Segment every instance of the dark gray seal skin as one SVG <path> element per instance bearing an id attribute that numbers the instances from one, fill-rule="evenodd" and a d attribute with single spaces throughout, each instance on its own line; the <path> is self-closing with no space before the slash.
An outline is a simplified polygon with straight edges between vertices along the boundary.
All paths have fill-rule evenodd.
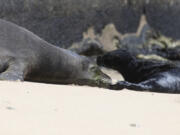
<path id="1" fill-rule="evenodd" d="M 111 80 L 108 76 L 101 72 L 97 65 L 91 61 L 87 57 L 81 56 L 72 52 L 52 45 L 37 36 L 29 31 L 21 27 L 9 22 L 0 19 L 0 80 L 10 80 L 14 81 L 18 80 L 23 81 L 23 80 L 27 81 L 40 82 L 50 83 L 69 84 L 89 85 L 92 86 L 107 87 L 106 84 L 110 84 Z"/>
<path id="2" fill-rule="evenodd" d="M 117 90 L 125 88 L 133 90 L 142 91 L 162 92 L 165 93 L 180 93 L 180 68 L 179 64 L 172 63 L 171 61 L 166 61 L 146 60 L 138 59 L 134 54 L 130 53 L 126 50 L 124 50 L 118 49 L 120 50 L 113 51 L 106 54 L 97 58 L 97 61 L 98 65 L 103 66 L 114 69 L 120 72 L 124 78 L 126 80 L 124 81 L 120 81 L 116 84 L 111 87 L 111 89 Z"/>

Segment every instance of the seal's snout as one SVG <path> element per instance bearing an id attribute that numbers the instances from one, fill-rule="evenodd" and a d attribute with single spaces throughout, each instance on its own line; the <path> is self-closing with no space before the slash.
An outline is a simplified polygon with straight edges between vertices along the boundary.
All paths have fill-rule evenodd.
<path id="1" fill-rule="evenodd" d="M 92 75 L 91 78 L 95 83 L 96 86 L 103 87 L 107 88 L 108 85 L 112 83 L 112 81 L 110 77 L 101 71 L 99 67 L 96 65 L 93 64 L 89 66 L 89 70 Z"/>

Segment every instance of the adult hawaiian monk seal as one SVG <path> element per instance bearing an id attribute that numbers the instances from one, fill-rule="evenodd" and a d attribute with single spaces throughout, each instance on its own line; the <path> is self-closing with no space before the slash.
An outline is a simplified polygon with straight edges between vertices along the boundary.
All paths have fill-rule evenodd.
<path id="1" fill-rule="evenodd" d="M 22 80 L 41 82 L 51 83 L 70 84 L 88 85 L 95 86 L 104 87 L 112 81 L 108 76 L 101 72 L 97 65 L 91 61 L 87 57 L 81 56 L 72 52 L 55 46 L 45 41 L 31 32 L 25 29 L 10 22 L 0 19 L 0 80 L 19 80 L 24 81 Z"/>

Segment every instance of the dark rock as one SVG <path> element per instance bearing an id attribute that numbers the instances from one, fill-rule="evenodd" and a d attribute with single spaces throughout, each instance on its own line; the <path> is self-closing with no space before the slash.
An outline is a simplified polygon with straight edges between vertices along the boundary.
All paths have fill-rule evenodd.
<path id="1" fill-rule="evenodd" d="M 180 1 L 178 0 L 149 0 L 149 2 L 145 5 L 147 13 L 147 18 L 149 23 L 154 29 L 158 30 L 163 34 L 167 36 L 172 37 L 175 39 L 180 39 L 180 30 L 179 32 L 180 26 Z"/>
<path id="2" fill-rule="evenodd" d="M 138 4 L 135 9 L 130 1 L 124 0 L 73 0 L 68 1 L 66 0 L 45 0 L 41 1 L 33 0 L 0 0 L 0 17 L 4 19 L 15 23 L 28 29 L 49 42 L 58 46 L 66 48 L 70 46 L 74 42 L 78 42 L 82 40 L 82 33 L 87 30 L 89 26 L 94 26 L 96 32 L 100 33 L 105 26 L 110 23 L 114 23 L 119 31 L 122 31 L 123 33 L 135 31 L 139 20 L 141 11 Z"/>
<path id="3" fill-rule="evenodd" d="M 172 38 L 164 36 L 163 34 L 156 30 L 151 27 L 146 20 L 146 16 L 144 14 L 141 18 L 139 26 L 136 32 L 137 33 L 128 33 L 122 36 L 119 42 L 118 47 L 118 48 L 126 50 L 134 54 L 143 54 L 156 55 L 164 58 L 167 59 L 175 61 L 176 60 L 180 60 L 180 41 L 176 40 L 173 40 Z"/>
<path id="4" fill-rule="evenodd" d="M 77 53 L 81 55 L 90 56 L 96 56 L 104 53 L 103 46 L 98 39 L 94 39 L 88 38 L 86 40 L 85 38 L 82 42 L 74 44 L 74 45 L 69 48 L 68 49 Z"/>

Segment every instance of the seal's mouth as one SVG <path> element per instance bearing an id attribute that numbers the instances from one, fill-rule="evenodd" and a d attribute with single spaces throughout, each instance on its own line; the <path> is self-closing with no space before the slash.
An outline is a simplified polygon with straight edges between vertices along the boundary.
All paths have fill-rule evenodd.
<path id="1" fill-rule="evenodd" d="M 91 68 L 89 69 L 91 73 L 92 72 L 93 73 L 92 78 L 95 83 L 98 87 L 101 87 L 108 88 L 108 86 L 112 84 L 112 79 L 107 75 L 100 70 L 98 66 L 94 65 L 89 67 Z"/>

